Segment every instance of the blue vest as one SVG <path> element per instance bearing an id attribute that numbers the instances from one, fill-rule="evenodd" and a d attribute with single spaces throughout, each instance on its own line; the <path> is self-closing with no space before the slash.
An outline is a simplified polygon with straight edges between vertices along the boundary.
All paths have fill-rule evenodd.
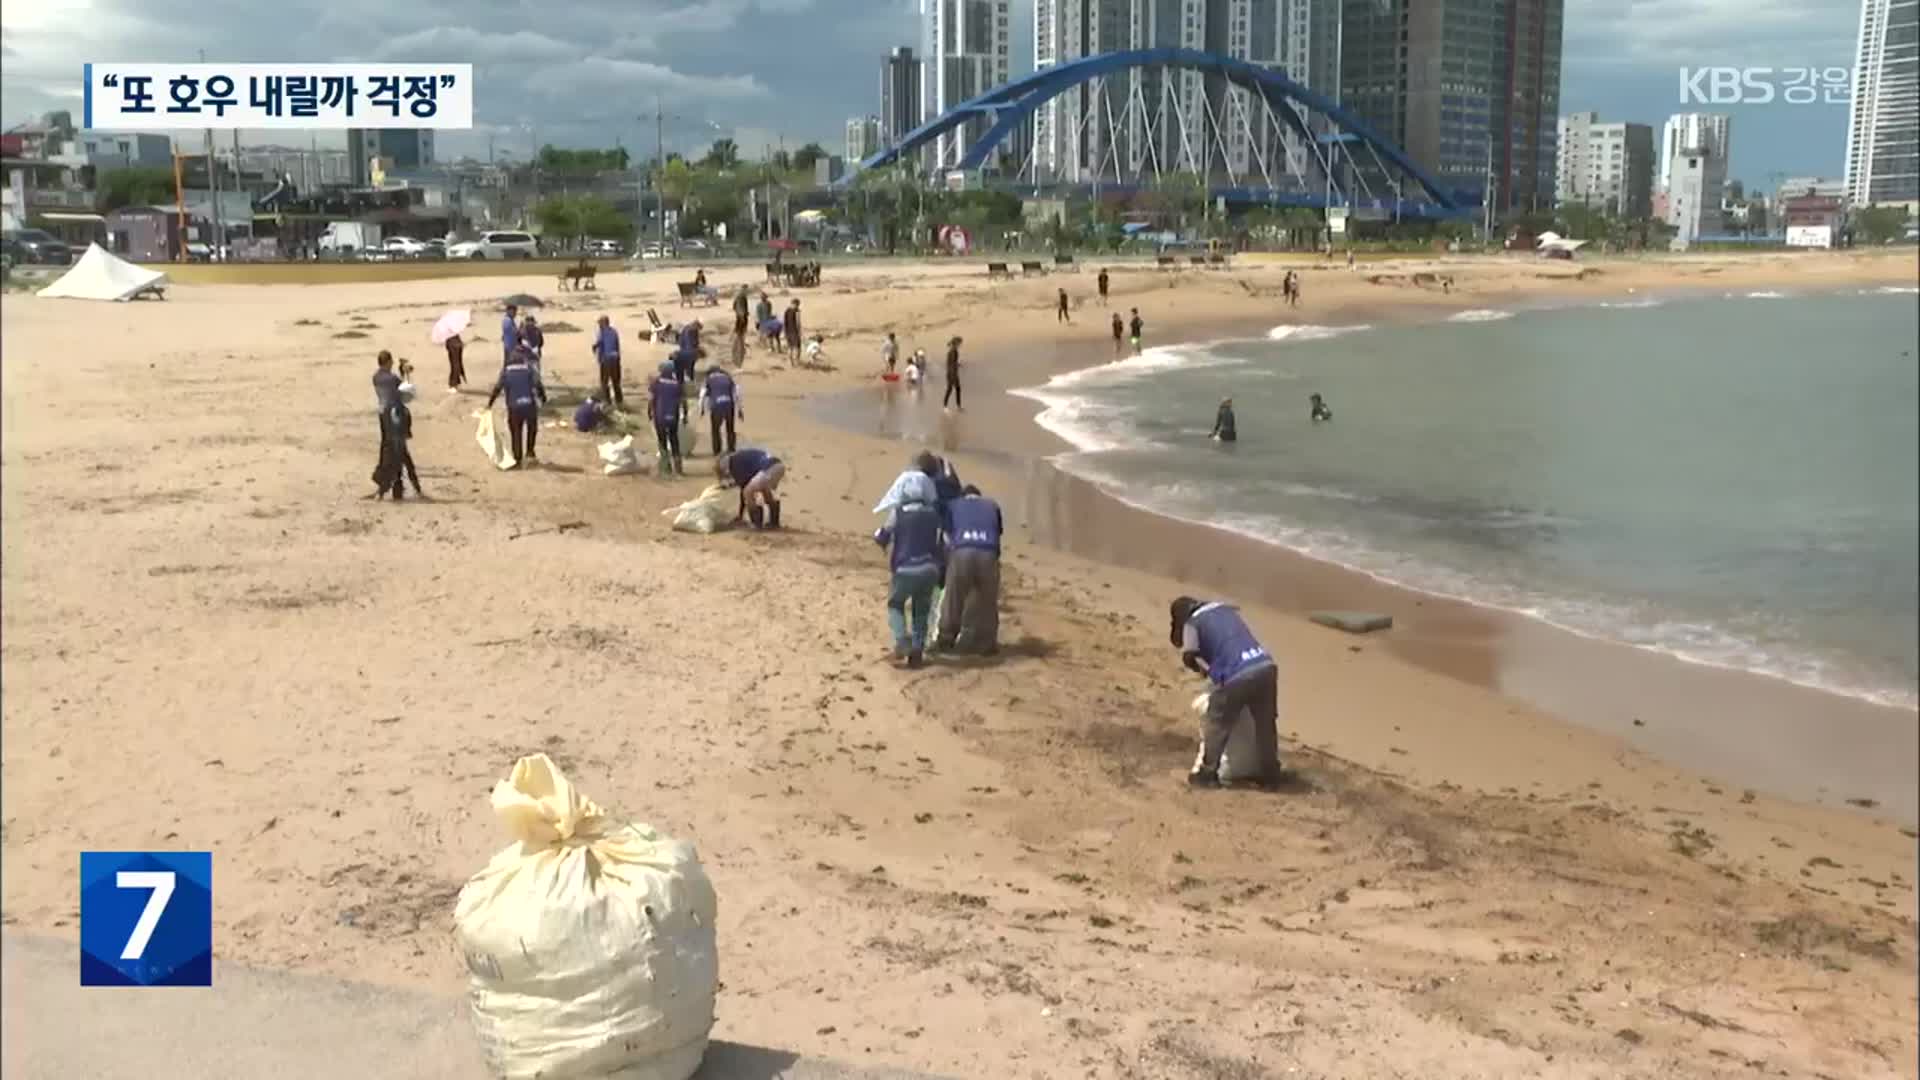
<path id="1" fill-rule="evenodd" d="M 510 316 L 503 319 L 502 330 L 502 342 L 504 352 L 510 357 L 519 342 L 519 330 L 517 322 Z"/>
<path id="2" fill-rule="evenodd" d="M 1196 630 L 1199 646 L 1198 652 L 1208 665 L 1208 676 L 1217 685 L 1222 685 L 1245 673 L 1272 664 L 1272 658 L 1265 648 L 1257 641 L 1236 609 L 1220 603 L 1210 603 L 1202 606 L 1191 616 L 1190 623 Z"/>
<path id="3" fill-rule="evenodd" d="M 897 510 L 891 536 L 890 567 L 895 573 L 939 573 L 943 562 L 940 538 L 940 516 L 934 508 L 923 504 L 914 504 Z"/>
<path id="4" fill-rule="evenodd" d="M 714 370 L 707 376 L 706 389 L 709 406 L 714 415 L 723 417 L 733 415 L 735 386 L 732 378 L 723 371 Z"/>
<path id="5" fill-rule="evenodd" d="M 620 356 L 620 348 L 618 334 L 611 325 L 600 329 L 595 349 L 599 360 L 603 366 L 619 360 Z"/>
<path id="6" fill-rule="evenodd" d="M 535 389 L 538 377 L 532 368 L 523 364 L 511 364 L 502 370 L 500 381 L 508 409 L 512 412 L 523 412 L 533 410 L 537 404 Z"/>
<path id="7" fill-rule="evenodd" d="M 990 551 L 996 555 L 1000 553 L 1002 519 L 1000 508 L 993 500 L 979 496 L 966 496 L 950 503 L 947 510 L 950 521 L 950 535 L 953 547 L 957 550 L 961 549 Z"/>
<path id="8" fill-rule="evenodd" d="M 679 423 L 682 391 L 681 385 L 675 378 L 663 376 L 655 379 L 652 385 L 653 411 L 653 419 L 656 424 Z"/>
<path id="9" fill-rule="evenodd" d="M 728 462 L 730 475 L 734 483 L 739 486 L 744 486 L 759 473 L 777 460 L 765 451 L 756 449 L 741 449 L 730 455 Z"/>
<path id="10" fill-rule="evenodd" d="M 574 424 L 578 432 L 589 432 L 593 430 L 599 425 L 602 415 L 598 407 L 591 402 L 583 402 L 576 410 L 574 414 Z"/>

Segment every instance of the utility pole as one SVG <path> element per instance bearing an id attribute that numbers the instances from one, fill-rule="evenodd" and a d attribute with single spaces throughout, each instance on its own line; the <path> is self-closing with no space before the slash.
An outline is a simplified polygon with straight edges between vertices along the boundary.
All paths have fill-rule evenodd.
<path id="1" fill-rule="evenodd" d="M 1483 245 L 1491 246 L 1491 233 L 1493 218 L 1493 199 L 1494 179 L 1492 169 L 1493 158 L 1492 149 L 1491 127 L 1489 127 L 1486 139 L 1486 182 L 1483 194 Z"/>
<path id="2" fill-rule="evenodd" d="M 664 154 L 664 121 L 663 100 L 656 96 L 656 162 L 657 178 L 655 183 L 656 205 L 658 219 L 656 237 L 661 247 L 661 255 L 665 258 L 666 250 L 665 217 L 664 213 L 665 199 L 664 187 L 659 181 L 664 178 L 666 162 Z"/>
<path id="3" fill-rule="evenodd" d="M 210 215 L 212 246 L 210 252 L 210 261 L 217 259 L 224 244 L 224 231 L 218 195 L 219 189 L 213 131 L 208 127 L 205 132 L 206 160 L 211 208 Z M 204 50 L 200 50 L 198 56 L 201 63 L 205 62 Z"/>

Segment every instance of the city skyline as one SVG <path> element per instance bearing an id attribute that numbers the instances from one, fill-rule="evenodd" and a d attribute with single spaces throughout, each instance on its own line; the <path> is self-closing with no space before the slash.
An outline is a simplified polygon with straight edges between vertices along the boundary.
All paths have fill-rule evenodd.
<path id="1" fill-rule="evenodd" d="M 899 45 L 921 49 L 919 0 L 715 0 L 686 15 L 680 2 L 644 0 L 619 5 L 591 0 L 579 29 L 524 25 L 513 11 L 464 13 L 454 26 L 443 12 L 351 0 L 330 6 L 296 3 L 274 9 L 216 3 L 232 52 L 252 60 L 459 59 L 476 63 L 476 129 L 439 135 L 441 156 L 485 159 L 489 139 L 523 157 L 535 145 L 652 147 L 651 105 L 656 94 L 666 99 L 668 149 L 693 153 L 724 133 L 752 157 L 780 144 L 838 146 L 848 117 L 877 112 L 877 67 Z M 1598 111 L 1608 118 L 1656 125 L 1681 109 L 1679 71 L 1686 66 L 1853 67 L 1860 12 L 1855 4 L 1814 13 L 1784 0 L 1700 0 L 1672 19 L 1633 18 L 1626 0 L 1567 0 L 1562 97 L 1555 112 Z M 9 127 L 52 109 L 77 109 L 80 64 L 105 58 L 190 59 L 201 46 L 190 28 L 160 22 L 131 0 L 96 0 L 85 20 L 61 15 L 62 7 L 8 9 L 5 31 L 4 122 Z M 1733 114 L 1743 133 L 1730 174 L 1761 187 L 1770 175 L 1843 175 L 1848 111 L 1845 103 L 1775 104 L 1709 106 Z M 1016 78 L 1031 68 L 1034 0 L 1013 0 L 1009 8 L 1009 75 Z M 299 40 L 370 40 L 379 44 L 351 55 L 290 45 L 283 27 L 290 16 L 312 26 Z M 790 48 L 755 52 L 752 65 L 742 64 L 741 35 L 792 43 Z M 344 132 L 322 132 L 323 144 L 343 149 Z M 246 141 L 275 142 L 273 132 L 246 132 Z"/>

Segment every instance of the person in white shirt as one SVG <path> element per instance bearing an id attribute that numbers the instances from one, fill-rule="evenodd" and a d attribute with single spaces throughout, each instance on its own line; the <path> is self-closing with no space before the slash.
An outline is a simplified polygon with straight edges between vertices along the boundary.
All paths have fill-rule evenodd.
<path id="1" fill-rule="evenodd" d="M 816 367 L 824 366 L 827 360 L 824 350 L 823 336 L 815 335 L 808 342 L 805 348 L 805 359 L 807 366 Z"/>

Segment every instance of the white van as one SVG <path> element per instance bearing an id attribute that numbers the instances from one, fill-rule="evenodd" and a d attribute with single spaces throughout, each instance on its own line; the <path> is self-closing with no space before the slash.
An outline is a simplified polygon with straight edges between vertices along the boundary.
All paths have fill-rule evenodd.
<path id="1" fill-rule="evenodd" d="M 512 231 L 491 231 L 482 233 L 479 239 L 449 245 L 446 256 L 451 259 L 479 259 L 496 260 L 536 258 L 538 253 L 535 238 L 528 233 Z"/>

